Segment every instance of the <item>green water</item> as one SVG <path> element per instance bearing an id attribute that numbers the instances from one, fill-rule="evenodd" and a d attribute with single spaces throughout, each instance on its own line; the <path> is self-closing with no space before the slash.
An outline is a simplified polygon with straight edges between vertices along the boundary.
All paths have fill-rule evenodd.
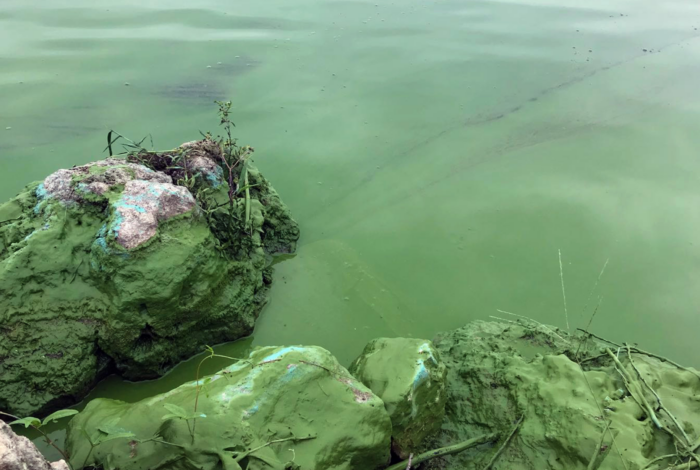
<path id="1" fill-rule="evenodd" d="M 611 339 L 641 343 L 646 348 L 698 367 L 700 316 L 700 44 L 700 7 L 695 0 L 535 0 L 519 2 L 464 0 L 345 0 L 185 1 L 2 0 L 0 16 L 0 201 L 12 196 L 25 184 L 60 168 L 101 158 L 110 127 L 135 138 L 152 133 L 157 148 L 173 147 L 217 126 L 212 100 L 232 98 L 240 141 L 256 148 L 256 164 L 274 184 L 299 221 L 303 232 L 297 256 L 278 264 L 270 303 L 263 313 L 252 338 L 220 348 L 238 356 L 255 345 L 314 344 L 326 347 L 347 365 L 371 338 L 386 335 L 426 336 L 494 315 L 511 319 L 497 308 L 566 328 L 558 254 L 561 249 L 570 327 L 584 326 L 602 295 L 592 330 Z M 171 388 L 193 377 L 195 362 L 190 360 L 159 381 L 131 384 L 110 377 L 91 394 L 133 400 Z M 590 292 L 608 258 L 609 263 L 594 295 Z"/>

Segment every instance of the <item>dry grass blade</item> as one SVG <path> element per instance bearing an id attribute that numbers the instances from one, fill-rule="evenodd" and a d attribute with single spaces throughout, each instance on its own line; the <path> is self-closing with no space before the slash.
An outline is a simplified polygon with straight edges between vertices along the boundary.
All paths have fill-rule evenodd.
<path id="1" fill-rule="evenodd" d="M 674 424 L 682 434 L 685 440 L 685 446 L 690 446 L 691 442 L 689 438 L 680 424 L 673 414 L 663 405 L 661 398 L 658 394 L 645 379 L 633 361 L 630 349 L 627 347 L 628 358 L 633 368 L 642 382 L 651 392 L 655 397 L 657 401 L 659 409 L 663 411 L 667 414 Z"/>
<path id="2" fill-rule="evenodd" d="M 603 342 L 607 343 L 616 347 L 620 348 L 623 346 L 619 344 L 614 342 L 613 342 L 595 334 L 589 332 L 589 331 L 579 328 L 577 328 L 577 330 L 582 332 L 589 336 L 597 339 Z"/>
<path id="3" fill-rule="evenodd" d="M 495 432 L 487 435 L 483 435 L 479 437 L 450 446 L 437 449 L 426 452 L 414 457 L 411 461 L 411 465 L 417 465 L 425 461 L 436 458 L 461 452 L 479 445 L 496 440 L 498 436 Z M 386 470 L 407 470 L 409 462 L 407 461 L 403 461 L 386 468 Z"/>
<path id="4" fill-rule="evenodd" d="M 524 418 L 524 415 L 522 415 L 511 431 L 510 433 L 502 445 L 492 457 L 489 462 L 483 470 L 490 470 L 497 459 L 507 446 L 519 428 Z"/>
<path id="5" fill-rule="evenodd" d="M 598 277 L 591 290 L 587 298 L 583 308 L 581 314 L 585 313 L 589 303 L 599 284 L 603 276 L 607 266 L 611 258 L 607 258 L 600 272 Z"/>
<path id="6" fill-rule="evenodd" d="M 602 297 L 599 297 L 599 301 L 586 327 L 585 332 L 588 333 L 588 331 L 591 325 L 593 320 L 599 309 L 601 304 L 602 304 Z M 575 356 L 577 358 L 579 357 L 579 353 L 582 346 L 587 343 L 589 336 L 587 336 L 581 340 L 576 351 Z"/>
<path id="7" fill-rule="evenodd" d="M 570 331 L 567 302 L 566 298 L 564 278 L 563 271 L 563 265 L 562 261 L 561 248 L 558 252 L 559 254 L 559 259 L 560 275 L 562 292 L 564 305 L 565 316 L 567 328 L 567 331 Z"/>
<path id="8" fill-rule="evenodd" d="M 616 365 L 616 369 L 623 379 L 626 387 L 632 397 L 659 429 L 664 429 L 664 427 L 656 415 L 653 409 L 649 404 L 642 390 L 637 381 L 632 378 L 617 357 L 609 348 L 606 348 L 606 353 L 612 358 Z"/>
<path id="9" fill-rule="evenodd" d="M 536 324 L 538 326 L 543 328 L 552 334 L 556 336 L 564 341 L 568 341 L 558 334 L 553 330 L 547 326 L 535 320 L 525 316 L 506 311 L 500 310 L 501 309 L 496 309 L 497 312 L 517 317 Z M 498 318 L 496 317 L 490 317 L 493 318 Z"/>
<path id="10" fill-rule="evenodd" d="M 609 428 L 611 421 L 607 421 L 606 425 L 604 429 L 599 442 L 596 448 L 595 448 L 587 469 L 588 470 L 593 470 L 595 467 L 595 463 L 597 459 L 604 442 L 605 436 Z"/>

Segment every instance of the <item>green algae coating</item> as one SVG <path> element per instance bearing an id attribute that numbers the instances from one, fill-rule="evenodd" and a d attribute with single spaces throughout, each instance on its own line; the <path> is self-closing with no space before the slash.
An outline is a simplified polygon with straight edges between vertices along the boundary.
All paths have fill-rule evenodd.
<path id="1" fill-rule="evenodd" d="M 624 469 L 639 470 L 656 457 L 677 453 L 672 440 L 666 433 L 656 428 L 626 391 L 624 383 L 608 357 L 585 362 L 582 369 L 572 358 L 581 339 L 560 332 L 560 338 L 539 328 L 509 324 L 474 322 L 463 328 L 438 335 L 434 342 L 448 368 L 447 384 L 447 410 L 440 437 L 424 444 L 425 449 L 452 444 L 490 431 L 506 436 L 520 416 L 524 418 L 517 433 L 492 468 L 496 470 L 587 470 L 592 456 L 596 456 L 593 468 L 601 470 Z M 679 420 L 692 441 L 697 440 L 700 427 L 700 381 L 696 375 L 647 355 L 633 354 L 634 363 L 647 381 L 657 392 L 665 405 Z M 496 450 L 497 445 L 489 452 L 474 450 L 428 463 L 427 469 L 482 469 Z M 613 448 L 610 432 L 599 446 L 606 420 L 612 421 L 610 427 L 624 462 Z M 603 349 L 589 340 L 585 356 L 597 356 Z M 631 376 L 637 376 L 623 349 L 619 358 Z M 673 424 L 663 412 L 657 412 L 666 426 L 674 430 Z M 656 403 L 652 394 L 645 391 L 649 403 Z"/>
<path id="2" fill-rule="evenodd" d="M 445 411 L 445 384 L 446 368 L 433 344 L 427 340 L 402 338 L 378 338 L 368 343 L 361 355 L 354 361 L 350 368 L 350 372 L 382 399 L 392 421 L 392 448 L 397 455 L 404 459 L 414 452 L 427 436 L 439 430 Z"/>
<path id="3" fill-rule="evenodd" d="M 0 409 L 18 415 L 44 413 L 79 401 L 100 378 L 115 370 L 130 379 L 156 378 L 182 359 L 199 352 L 204 345 L 233 340 L 250 334 L 269 290 L 271 254 L 293 252 L 299 235 L 298 227 L 272 187 L 256 170 L 251 171 L 257 186 L 251 196 L 252 226 L 243 227 L 244 201 L 235 200 L 232 217 L 221 209 L 212 214 L 228 224 L 228 231 L 216 231 L 197 208 L 159 222 L 155 236 L 135 248 L 127 250 L 116 241 L 124 184 L 114 184 L 101 194 L 92 192 L 82 184 L 82 178 L 126 174 L 132 178 L 138 165 L 116 163 L 109 167 L 92 167 L 73 177 L 63 199 L 49 194 L 42 183 L 32 183 L 14 198 L 0 206 Z M 225 199 L 228 187 L 220 182 L 212 193 Z M 149 177 L 155 173 L 142 166 L 138 170 Z"/>
<path id="4" fill-rule="evenodd" d="M 132 432 L 135 436 L 112 440 L 99 445 L 90 455 L 87 464 L 101 465 L 106 469 L 135 470 L 139 469 L 184 470 L 245 469 L 250 470 L 299 468 L 306 470 L 372 470 L 388 463 L 391 431 L 390 419 L 380 399 L 346 371 L 328 351 L 319 347 L 267 347 L 253 351 L 248 360 L 237 363 L 199 382 L 203 387 L 198 400 L 197 415 L 207 416 L 196 420 L 162 419 L 171 412 L 164 406 L 177 405 L 193 415 L 197 382 L 187 383 L 169 392 L 131 404 L 109 399 L 94 399 L 69 424 L 67 449 L 74 465 L 79 467 L 86 459 L 90 450 L 86 434 L 94 441 L 111 433 Z M 291 437 L 312 439 L 280 442 L 262 448 L 241 459 L 246 452 L 272 441 Z M 155 436 L 164 442 L 142 442 Z"/>

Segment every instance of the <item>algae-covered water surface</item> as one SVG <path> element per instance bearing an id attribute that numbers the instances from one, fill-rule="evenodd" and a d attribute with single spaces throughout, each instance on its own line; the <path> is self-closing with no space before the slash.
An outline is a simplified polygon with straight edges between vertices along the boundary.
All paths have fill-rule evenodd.
<path id="1" fill-rule="evenodd" d="M 700 6 L 693 0 L 616 0 L 612 1 L 534 0 L 519 2 L 456 0 L 322 0 L 97 2 L 84 0 L 36 1 L 3 0 L 0 9 L 0 202 L 11 198 L 27 184 L 54 171 L 102 158 L 109 128 L 135 138 L 151 133 L 157 148 L 172 148 L 218 126 L 213 100 L 232 99 L 236 137 L 256 148 L 255 164 L 274 185 L 297 220 L 302 234 L 296 255 L 277 260 L 270 302 L 261 314 L 251 338 L 219 347 L 226 355 L 241 356 L 254 346 L 308 344 L 323 346 L 348 367 L 369 340 L 381 336 L 432 337 L 438 332 L 462 327 L 468 321 L 512 312 L 565 328 L 584 327 L 598 305 L 592 330 L 614 340 L 634 342 L 691 366 L 699 366 L 700 294 L 700 94 Z M 154 382 L 128 383 L 111 376 L 90 395 L 136 401 L 193 379 L 196 358 Z M 209 372 L 226 364 L 211 362 Z"/>

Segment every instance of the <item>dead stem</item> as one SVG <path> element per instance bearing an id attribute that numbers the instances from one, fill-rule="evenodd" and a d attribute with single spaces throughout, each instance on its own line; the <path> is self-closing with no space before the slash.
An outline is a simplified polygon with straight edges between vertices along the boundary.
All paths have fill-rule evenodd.
<path id="1" fill-rule="evenodd" d="M 439 457 L 458 453 L 473 447 L 489 442 L 493 441 L 499 436 L 495 433 L 485 435 L 454 445 L 433 450 L 421 454 L 415 457 L 411 461 L 411 465 L 417 465 L 428 460 Z M 403 461 L 387 468 L 386 470 L 408 470 L 408 461 Z"/>
<path id="2" fill-rule="evenodd" d="M 519 428 L 524 418 L 524 415 L 522 415 L 518 421 L 511 431 L 507 438 L 492 457 L 489 462 L 483 470 L 489 470 L 506 447 L 512 438 Z"/>
<path id="3" fill-rule="evenodd" d="M 606 425 L 604 429 L 599 442 L 597 446 L 594 450 L 592 457 L 586 470 L 594 470 L 595 463 L 603 445 L 605 436 L 609 428 L 611 421 L 607 421 Z"/>
<path id="4" fill-rule="evenodd" d="M 561 249 L 559 249 L 559 259 L 560 275 L 564 307 L 567 329 L 570 333 L 570 327 L 569 323 L 567 303 L 565 289 L 562 260 Z"/>

